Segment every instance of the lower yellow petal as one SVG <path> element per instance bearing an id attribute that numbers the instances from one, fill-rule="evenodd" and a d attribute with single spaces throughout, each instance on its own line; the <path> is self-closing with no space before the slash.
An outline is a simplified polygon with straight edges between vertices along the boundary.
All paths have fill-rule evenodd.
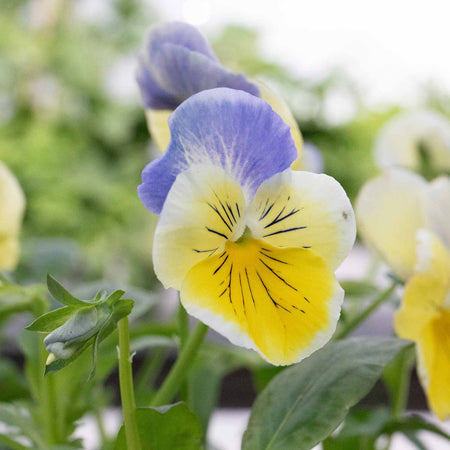
<path id="1" fill-rule="evenodd" d="M 277 95 L 265 84 L 259 81 L 255 82 L 260 90 L 260 97 L 267 102 L 272 108 L 285 122 L 290 128 L 291 134 L 298 152 L 298 158 L 292 163 L 291 168 L 294 170 L 305 170 L 302 161 L 302 157 L 303 139 L 297 123 L 289 107 L 283 99 Z"/>
<path id="2" fill-rule="evenodd" d="M 343 298 L 343 292 L 323 259 L 310 250 L 291 248 L 276 248 L 263 241 L 244 236 L 236 242 L 227 241 L 223 252 L 207 258 L 192 268 L 183 283 L 181 291 L 181 300 L 187 311 L 220 332 L 234 343 L 258 350 L 266 360 L 277 365 L 288 365 L 299 361 L 325 344 L 334 332 Z"/>
<path id="3" fill-rule="evenodd" d="M 427 393 L 428 400 L 430 407 L 440 420 L 445 420 L 450 418 L 450 311 L 446 310 L 441 312 L 439 316 L 430 321 L 424 331 L 422 338 L 418 341 L 419 373 L 421 376 L 421 380 Z"/>
<path id="4" fill-rule="evenodd" d="M 173 110 L 159 110 L 147 109 L 146 114 L 147 124 L 150 131 L 151 135 L 160 151 L 163 152 L 166 150 L 168 145 L 170 141 L 170 131 L 168 123 L 168 119 Z"/>
<path id="5" fill-rule="evenodd" d="M 419 339 L 423 330 L 432 319 L 440 314 L 441 308 L 445 306 L 447 294 L 449 290 L 450 256 L 441 242 L 431 233 L 425 230 L 419 230 L 417 252 L 418 256 L 414 274 L 407 284 L 401 307 L 395 315 L 395 328 L 398 335 L 403 338 L 415 340 Z"/>

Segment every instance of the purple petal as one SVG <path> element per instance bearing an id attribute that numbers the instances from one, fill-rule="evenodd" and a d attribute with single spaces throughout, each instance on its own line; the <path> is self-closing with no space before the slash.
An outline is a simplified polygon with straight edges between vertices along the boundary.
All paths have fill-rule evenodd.
<path id="1" fill-rule="evenodd" d="M 144 106 L 153 109 L 173 109 L 192 95 L 201 91 L 218 87 L 226 87 L 243 90 L 253 95 L 259 96 L 259 89 L 241 74 L 235 74 L 221 65 L 208 42 L 197 29 L 187 24 L 179 22 L 174 22 L 152 27 L 145 38 L 144 45 L 139 55 L 138 62 L 137 81 L 139 85 Z"/>
<path id="2" fill-rule="evenodd" d="M 263 181 L 275 174 L 288 168 L 298 155 L 291 136 L 289 127 L 272 109 L 266 102 L 245 92 L 226 88 L 218 88 L 196 94 L 187 100 L 174 111 L 168 121 L 171 132 L 171 141 L 165 153 L 146 167 L 142 174 L 142 183 L 138 189 L 140 199 L 150 211 L 159 214 L 164 204 L 167 195 L 178 174 L 194 164 L 201 163 L 208 163 L 222 167 L 236 179 L 248 195 L 252 196 Z"/>

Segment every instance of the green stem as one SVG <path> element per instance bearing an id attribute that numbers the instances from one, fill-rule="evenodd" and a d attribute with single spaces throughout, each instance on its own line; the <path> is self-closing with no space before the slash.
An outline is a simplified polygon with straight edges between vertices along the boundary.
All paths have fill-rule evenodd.
<path id="1" fill-rule="evenodd" d="M 182 352 L 189 335 L 189 318 L 187 313 L 180 300 L 178 312 L 178 323 L 180 343 L 179 344 L 179 351 Z M 185 378 L 180 387 L 179 392 L 179 397 L 181 401 L 187 402 L 189 389 L 188 380 Z"/>
<path id="2" fill-rule="evenodd" d="M 153 390 L 155 380 L 165 360 L 166 348 L 155 348 L 152 353 L 152 354 L 148 356 L 144 364 L 140 370 L 137 378 L 136 389 L 137 392 L 150 389 Z"/>
<path id="3" fill-rule="evenodd" d="M 178 322 L 180 342 L 180 348 L 181 350 L 184 346 L 188 338 L 189 332 L 189 322 L 188 315 L 185 309 L 181 303 L 180 301 L 178 312 Z"/>
<path id="4" fill-rule="evenodd" d="M 54 378 L 54 374 L 48 374 L 42 377 L 42 389 L 41 398 L 43 409 L 45 428 L 45 432 L 47 444 L 50 446 L 54 445 L 58 443 L 58 428 L 59 422 L 57 416 L 57 400 L 55 396 Z M 44 372 L 47 356 L 48 355 L 42 338 L 38 334 L 42 365 L 42 373 Z"/>
<path id="5" fill-rule="evenodd" d="M 169 374 L 154 398 L 152 402 L 152 406 L 160 406 L 166 404 L 171 401 L 173 397 L 179 389 L 181 384 L 185 378 L 187 370 L 193 361 L 205 337 L 208 330 L 208 326 L 200 322 L 199 322 L 193 333 L 189 336 Z"/>
<path id="6" fill-rule="evenodd" d="M 400 419 L 404 411 L 406 410 L 408 402 L 410 384 L 412 369 L 412 363 L 408 360 L 408 356 L 407 352 L 411 349 L 407 349 L 403 357 L 403 366 L 399 375 L 400 379 L 397 394 L 393 399 L 392 410 L 392 416 L 396 419 Z"/>
<path id="7" fill-rule="evenodd" d="M 334 339 L 337 340 L 342 339 L 346 337 L 353 331 L 373 313 L 377 308 L 391 297 L 395 289 L 397 284 L 393 283 L 389 288 L 381 293 L 366 309 L 362 311 L 355 317 L 351 321 L 335 334 Z"/>
<path id="8" fill-rule="evenodd" d="M 127 450 L 141 450 L 141 446 L 138 431 L 136 416 L 136 411 L 132 372 L 130 349 L 130 343 L 128 321 L 128 316 L 118 321 L 119 345 L 119 372 L 120 390 L 124 420 L 124 424 L 127 446 Z"/>

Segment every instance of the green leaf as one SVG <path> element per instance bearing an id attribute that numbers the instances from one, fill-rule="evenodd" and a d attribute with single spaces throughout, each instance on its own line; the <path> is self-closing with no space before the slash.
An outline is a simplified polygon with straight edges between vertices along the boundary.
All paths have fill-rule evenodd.
<path id="1" fill-rule="evenodd" d="M 25 328 L 31 331 L 50 332 L 59 327 L 63 325 L 73 312 L 76 311 L 76 308 L 67 306 L 52 311 L 41 316 Z"/>
<path id="2" fill-rule="evenodd" d="M 176 404 L 155 408 L 137 408 L 137 423 L 141 442 L 146 450 L 198 450 L 202 447 L 201 440 L 201 429 L 200 424 L 197 418 L 184 403 L 176 403 Z M 124 430 L 123 425 L 119 432 L 115 447 L 115 450 L 127 450 Z"/>
<path id="3" fill-rule="evenodd" d="M 445 431 L 438 426 L 418 416 L 411 416 L 405 418 L 389 421 L 384 427 L 382 431 L 387 434 L 392 434 L 396 432 L 401 432 L 408 436 L 411 432 L 423 431 L 427 431 L 433 433 L 442 437 L 450 441 L 450 434 Z"/>
<path id="4" fill-rule="evenodd" d="M 13 314 L 28 311 L 33 311 L 33 298 L 31 290 L 18 286 L 9 284 L 7 285 L 0 285 L 0 320 L 4 320 Z"/>
<path id="5" fill-rule="evenodd" d="M 57 281 L 49 274 L 47 274 L 47 283 L 48 289 L 52 296 L 58 301 L 63 304 L 67 306 L 84 307 L 92 304 L 82 301 L 76 298 L 71 294 Z"/>
<path id="6" fill-rule="evenodd" d="M 44 441 L 41 434 L 42 430 L 34 422 L 28 410 L 30 409 L 30 405 L 24 405 L 29 407 L 27 408 L 20 404 L 6 403 L 0 403 L 0 422 L 6 425 L 17 428 L 16 436 L 22 436 L 28 438 L 40 448 L 45 448 Z"/>
<path id="7" fill-rule="evenodd" d="M 415 363 L 416 358 L 415 347 L 408 347 L 399 353 L 386 367 L 383 372 L 383 379 L 388 389 L 393 416 L 399 416 L 407 407 L 409 392 L 409 388 L 411 372 Z"/>
<path id="8" fill-rule="evenodd" d="M 0 448 L 3 448 L 3 445 L 6 449 L 15 450 L 26 450 L 30 448 L 21 444 L 15 440 L 4 434 L 0 434 Z"/>
<path id="9" fill-rule="evenodd" d="M 27 397 L 29 394 L 29 390 L 25 378 L 18 368 L 8 359 L 0 359 L 0 402 L 8 402 Z"/>
<path id="10" fill-rule="evenodd" d="M 243 450 L 260 450 L 264 449 L 279 450 L 309 450 L 330 435 L 333 431 L 344 419 L 349 409 L 368 393 L 381 374 L 384 367 L 398 352 L 411 344 L 407 341 L 391 338 L 354 338 L 329 344 L 302 362 L 285 370 L 277 376 L 272 381 L 257 399 L 253 408 L 247 429 L 243 439 Z"/>
<path id="11" fill-rule="evenodd" d="M 257 367 L 253 369 L 253 381 L 256 388 L 257 392 L 261 392 L 268 385 L 271 380 L 281 372 L 287 368 L 283 366 L 274 366 L 267 364 Z"/>
<path id="12" fill-rule="evenodd" d="M 222 378 L 227 374 L 239 368 L 244 367 L 254 366 L 254 353 L 238 347 L 225 346 L 211 343 L 206 343 L 203 347 L 200 354 L 189 373 L 188 384 L 188 394 L 189 406 L 199 419 L 201 423 L 204 437 L 206 435 L 210 417 L 216 406 L 219 398 Z M 260 357 L 256 360 L 260 363 Z"/>
<path id="13" fill-rule="evenodd" d="M 390 419 L 390 412 L 388 408 L 383 407 L 372 409 L 360 409 L 352 410 L 345 420 L 344 425 L 337 436 L 330 437 L 324 440 L 322 444 L 324 450 L 346 450 L 350 449 L 367 450 L 374 450 L 376 440 L 383 432 L 383 428 Z"/>

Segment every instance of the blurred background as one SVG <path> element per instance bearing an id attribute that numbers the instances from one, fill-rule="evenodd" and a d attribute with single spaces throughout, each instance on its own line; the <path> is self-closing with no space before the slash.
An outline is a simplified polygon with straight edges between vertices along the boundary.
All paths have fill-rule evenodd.
<path id="1" fill-rule="evenodd" d="M 267 82 L 285 98 L 299 123 L 304 139 L 320 149 L 324 162 L 324 171 L 338 179 L 353 201 L 361 185 L 377 172 L 372 155 L 374 139 L 381 126 L 397 112 L 426 106 L 450 117 L 450 83 L 448 7 L 444 1 L 413 2 L 380 0 L 376 2 L 317 0 L 313 2 L 301 0 L 249 0 L 243 1 L 199 0 L 1 0 L 0 17 L 0 159 L 8 165 L 20 181 L 27 197 L 27 208 L 23 232 L 22 255 L 16 278 L 20 283 L 43 282 L 46 272 L 71 285 L 102 279 L 153 290 L 160 287 L 153 273 L 151 258 L 152 236 L 156 218 L 143 207 L 136 194 L 142 168 L 157 154 L 148 132 L 135 81 L 136 55 L 146 28 L 154 22 L 182 19 L 200 28 L 211 42 L 223 65 Z M 358 262 L 343 269 L 345 278 L 359 276 L 362 265 Z M 246 392 L 236 391 L 234 396 L 245 401 Z"/>

